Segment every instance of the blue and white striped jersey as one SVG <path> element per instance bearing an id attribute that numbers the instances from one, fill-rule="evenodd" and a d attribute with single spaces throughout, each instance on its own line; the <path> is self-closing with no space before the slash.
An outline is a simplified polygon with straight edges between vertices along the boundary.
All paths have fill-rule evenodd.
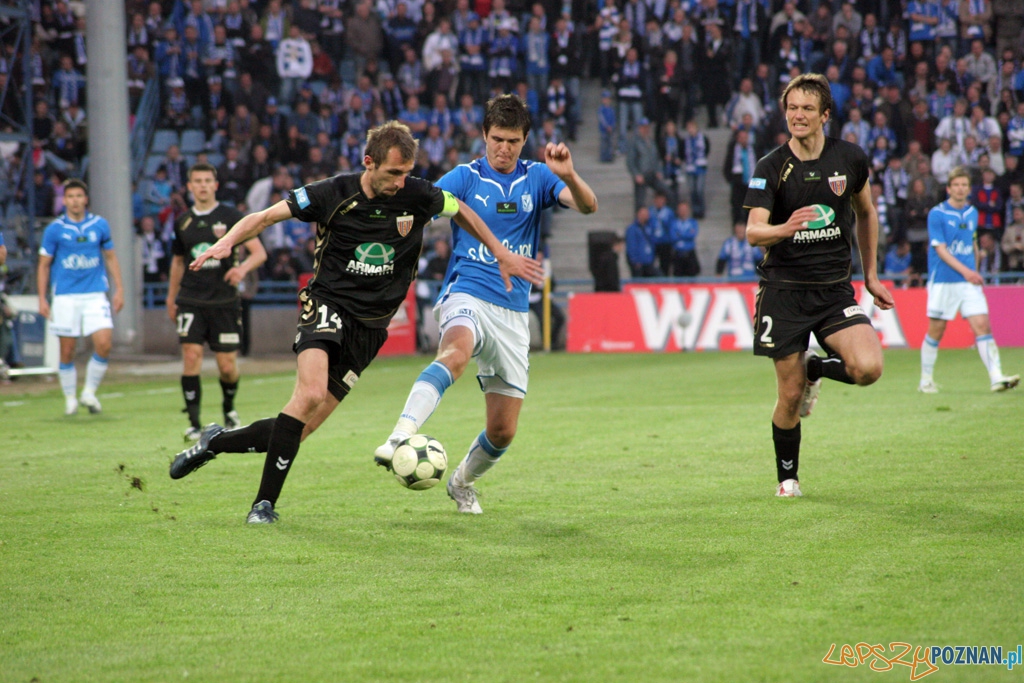
<path id="1" fill-rule="evenodd" d="M 506 174 L 495 171 L 483 157 L 469 163 L 457 166 L 436 182 L 436 186 L 453 194 L 477 213 L 504 246 L 514 253 L 531 258 L 537 258 L 540 240 L 541 211 L 556 204 L 559 192 L 567 186 L 543 163 L 520 160 L 513 172 Z M 441 291 L 442 299 L 447 293 L 463 292 L 485 301 L 517 311 L 528 311 L 530 282 L 513 277 L 513 292 L 506 292 L 496 260 L 487 248 L 452 222 L 453 250 Z"/>
<path id="2" fill-rule="evenodd" d="M 114 249 L 109 223 L 103 217 L 87 212 L 81 222 L 72 221 L 65 213 L 47 226 L 44 232 L 39 254 L 53 258 L 50 277 L 51 289 L 55 295 L 105 292 L 109 289 L 103 251 Z"/>

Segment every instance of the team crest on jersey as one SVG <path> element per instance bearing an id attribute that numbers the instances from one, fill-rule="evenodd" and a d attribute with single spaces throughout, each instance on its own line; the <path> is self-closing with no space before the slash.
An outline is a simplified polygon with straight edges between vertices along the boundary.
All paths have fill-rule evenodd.
<path id="1" fill-rule="evenodd" d="M 847 179 L 846 175 L 832 175 L 828 180 L 829 185 L 833 192 L 838 196 L 842 196 L 845 191 L 847 184 Z"/>
<path id="2" fill-rule="evenodd" d="M 223 222 L 216 222 L 212 227 L 213 234 L 218 238 L 222 237 L 227 231 L 227 225 Z"/>
<path id="3" fill-rule="evenodd" d="M 528 194 L 523 194 L 521 197 L 521 204 L 523 208 L 523 211 L 527 213 L 532 212 L 533 208 L 533 202 L 532 195 Z"/>
<path id="4" fill-rule="evenodd" d="M 414 216 L 410 215 L 403 215 L 395 218 L 396 220 L 398 231 L 402 237 L 407 236 L 413 227 Z"/>

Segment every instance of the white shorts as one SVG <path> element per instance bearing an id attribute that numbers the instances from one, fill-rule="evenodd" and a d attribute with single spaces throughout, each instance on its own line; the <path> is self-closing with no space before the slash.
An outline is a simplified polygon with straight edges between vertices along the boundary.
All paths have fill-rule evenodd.
<path id="1" fill-rule="evenodd" d="M 52 333 L 61 337 L 75 337 L 90 336 L 96 331 L 113 327 L 110 303 L 105 292 L 57 295 L 53 297 L 51 308 L 52 317 L 49 328 Z"/>
<path id="2" fill-rule="evenodd" d="M 434 308 L 434 317 L 438 320 L 441 336 L 451 327 L 468 327 L 474 334 L 474 354 L 479 370 L 477 377 L 482 391 L 520 398 L 525 396 L 528 386 L 529 360 L 529 312 L 518 312 L 486 302 L 464 293 L 456 293 L 448 296 Z"/>
<path id="3" fill-rule="evenodd" d="M 989 311 L 982 286 L 964 282 L 955 283 L 928 283 L 927 288 L 928 293 L 927 302 L 927 314 L 929 318 L 950 321 L 954 319 L 958 311 L 965 318 L 978 315 L 987 315 Z"/>

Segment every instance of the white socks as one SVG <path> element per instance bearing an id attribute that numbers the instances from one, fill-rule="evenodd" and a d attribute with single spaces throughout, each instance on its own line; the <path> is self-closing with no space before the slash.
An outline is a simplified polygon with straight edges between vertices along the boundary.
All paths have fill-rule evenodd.
<path id="1" fill-rule="evenodd" d="M 921 347 L 921 384 L 925 384 L 933 380 L 933 373 L 937 358 L 939 347 L 939 343 L 926 334 Z"/>
<path id="2" fill-rule="evenodd" d="M 100 357 L 94 353 L 87 364 L 85 385 L 83 389 L 83 394 L 90 396 L 95 396 L 95 393 L 106 373 L 109 364 L 107 359 Z"/>

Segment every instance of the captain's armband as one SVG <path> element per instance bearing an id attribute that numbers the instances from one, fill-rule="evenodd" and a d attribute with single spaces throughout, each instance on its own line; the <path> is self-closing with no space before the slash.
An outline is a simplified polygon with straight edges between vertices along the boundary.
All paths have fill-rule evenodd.
<path id="1" fill-rule="evenodd" d="M 443 208 L 438 215 L 445 218 L 451 218 L 459 213 L 459 203 L 457 198 L 449 192 L 443 190 L 444 202 Z"/>

